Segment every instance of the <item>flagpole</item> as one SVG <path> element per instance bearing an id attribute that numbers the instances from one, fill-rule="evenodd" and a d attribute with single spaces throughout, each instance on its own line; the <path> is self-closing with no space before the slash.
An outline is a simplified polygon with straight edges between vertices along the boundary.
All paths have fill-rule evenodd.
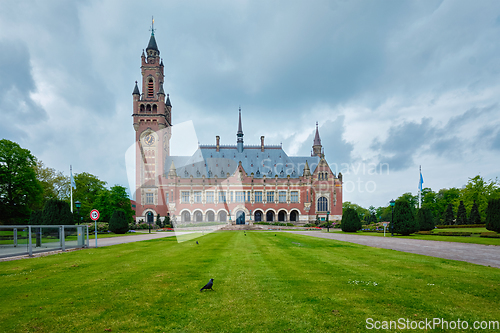
<path id="1" fill-rule="evenodd" d="M 72 165 L 70 165 L 70 178 L 71 176 L 70 183 L 70 191 L 71 209 L 71 213 L 73 213 L 73 197 L 72 192 L 73 186 L 72 181 L 73 183 L 72 169 Z"/>
<path id="2" fill-rule="evenodd" d="M 419 167 L 420 174 L 419 183 L 419 199 L 418 197 L 419 203 L 419 208 L 418 206 L 419 210 L 421 207 L 421 200 L 422 184 L 422 179 L 421 168 L 421 164 Z"/>

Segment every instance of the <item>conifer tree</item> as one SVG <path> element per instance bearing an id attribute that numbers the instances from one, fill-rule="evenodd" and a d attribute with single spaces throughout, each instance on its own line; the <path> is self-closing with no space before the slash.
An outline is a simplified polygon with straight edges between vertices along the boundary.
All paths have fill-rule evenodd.
<path id="1" fill-rule="evenodd" d="M 341 224 L 342 231 L 347 232 L 355 232 L 361 229 L 362 227 L 361 221 L 357 213 L 354 209 L 350 208 L 348 208 L 343 212 Z"/>
<path id="2" fill-rule="evenodd" d="M 474 201 L 473 206 L 472 206 L 470 215 L 469 219 L 469 223 L 472 224 L 481 224 L 481 217 L 479 211 L 478 206 L 475 200 Z"/>
<path id="3" fill-rule="evenodd" d="M 488 205 L 486 211 L 486 229 L 493 231 L 500 232 L 500 198 L 498 199 L 491 199 L 488 201 Z"/>
<path id="4" fill-rule="evenodd" d="M 160 228 L 162 228 L 162 222 L 160 218 L 160 214 L 157 214 L 156 221 L 156 225 Z"/>
<path id="5" fill-rule="evenodd" d="M 444 214 L 444 225 L 453 225 L 454 223 L 454 217 L 453 208 L 451 203 L 449 203 L 446 210 Z"/>
<path id="6" fill-rule="evenodd" d="M 419 227 L 421 231 L 429 231 L 434 229 L 435 225 L 434 216 L 433 218 L 432 213 L 429 208 L 425 206 L 418 210 L 417 217 L 416 217 Z"/>
<path id="7" fill-rule="evenodd" d="M 466 209 L 463 201 L 460 201 L 460 203 L 457 212 L 457 219 L 456 224 L 459 225 L 463 225 L 468 224 Z"/>
<path id="8" fill-rule="evenodd" d="M 417 221 L 414 217 L 412 210 L 409 204 L 406 200 L 401 200 L 397 199 L 394 208 L 394 217 L 393 221 L 394 225 L 391 230 L 395 233 L 403 235 L 409 235 L 412 233 L 419 231 L 419 226 Z"/>
<path id="9" fill-rule="evenodd" d="M 47 201 L 44 207 L 42 214 L 42 224 L 47 225 L 74 225 L 73 215 L 70 210 L 69 204 L 63 200 L 52 199 Z"/>

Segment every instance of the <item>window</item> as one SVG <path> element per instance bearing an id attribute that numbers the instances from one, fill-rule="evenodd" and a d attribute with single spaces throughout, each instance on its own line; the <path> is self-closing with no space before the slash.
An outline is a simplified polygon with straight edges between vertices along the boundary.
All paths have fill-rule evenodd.
<path id="1" fill-rule="evenodd" d="M 256 191 L 255 194 L 255 202 L 257 203 L 261 203 L 262 201 L 262 191 Z"/>
<path id="2" fill-rule="evenodd" d="M 220 191 L 219 194 L 219 203 L 225 203 L 226 201 L 226 193 L 224 191 Z"/>
<path id="3" fill-rule="evenodd" d="M 299 201 L 299 196 L 298 191 L 291 191 L 291 202 L 294 203 L 298 203 Z"/>
<path id="4" fill-rule="evenodd" d="M 165 193 L 165 201 L 168 205 L 169 201 L 169 193 Z"/>
<path id="5" fill-rule="evenodd" d="M 286 191 L 279 191 L 279 193 L 278 198 L 280 203 L 286 203 Z"/>
<path id="6" fill-rule="evenodd" d="M 154 198 L 153 193 L 146 193 L 146 204 L 154 204 Z"/>
<path id="7" fill-rule="evenodd" d="M 235 198 L 237 203 L 241 203 L 245 201 L 245 192 L 243 191 L 236 191 Z"/>
<path id="8" fill-rule="evenodd" d="M 267 194 L 267 201 L 268 203 L 273 202 L 274 202 L 274 191 L 268 191 Z"/>
<path id="9" fill-rule="evenodd" d="M 316 210 L 323 212 L 329 211 L 328 210 L 328 206 L 327 199 L 324 197 L 320 197 L 318 200 L 318 206 L 317 204 L 318 209 Z"/>
<path id="10" fill-rule="evenodd" d="M 201 193 L 203 192 L 199 191 L 194 191 L 194 202 L 196 203 L 200 203 L 202 202 L 201 197 Z"/>
<path id="11" fill-rule="evenodd" d="M 328 180 L 328 173 L 325 173 L 325 180 Z"/>
<path id="12" fill-rule="evenodd" d="M 153 98 L 154 96 L 154 84 L 153 79 L 149 79 L 148 82 L 148 92 L 147 97 L 149 98 Z"/>
<path id="13" fill-rule="evenodd" d="M 189 203 L 189 191 L 182 191 L 181 194 L 181 203 Z"/>
<path id="14" fill-rule="evenodd" d="M 213 203 L 214 201 L 214 192 L 212 191 L 207 191 L 206 194 L 206 202 L 209 203 Z"/>
<path id="15" fill-rule="evenodd" d="M 247 197 L 246 202 L 250 202 L 251 200 L 251 193 L 249 190 L 247 193 Z"/>
<path id="16" fill-rule="evenodd" d="M 232 190 L 230 193 L 230 202 L 233 203 L 234 201 L 234 193 Z"/>

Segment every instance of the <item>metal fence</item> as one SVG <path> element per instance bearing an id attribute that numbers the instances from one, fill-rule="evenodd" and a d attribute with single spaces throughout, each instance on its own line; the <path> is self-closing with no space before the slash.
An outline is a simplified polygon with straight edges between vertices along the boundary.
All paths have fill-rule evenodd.
<path id="1" fill-rule="evenodd" d="M 35 253 L 57 250 L 61 250 L 65 251 L 67 249 L 89 247 L 89 243 L 88 226 L 84 225 L 14 225 L 8 226 L 0 225 L 0 258 L 5 257 L 18 256 L 27 254 L 31 256 Z"/>

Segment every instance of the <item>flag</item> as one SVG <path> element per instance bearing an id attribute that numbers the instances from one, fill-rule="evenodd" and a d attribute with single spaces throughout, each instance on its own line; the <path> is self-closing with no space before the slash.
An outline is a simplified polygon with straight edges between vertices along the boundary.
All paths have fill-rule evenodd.
<path id="1" fill-rule="evenodd" d="M 422 174 L 420 169 L 420 177 L 419 186 L 419 190 L 422 191 L 423 187 L 423 181 L 424 183 L 423 179 Z"/>
<path id="2" fill-rule="evenodd" d="M 71 187 L 75 189 L 76 189 L 76 186 L 72 172 L 72 168 L 70 165 L 70 173 Z"/>

